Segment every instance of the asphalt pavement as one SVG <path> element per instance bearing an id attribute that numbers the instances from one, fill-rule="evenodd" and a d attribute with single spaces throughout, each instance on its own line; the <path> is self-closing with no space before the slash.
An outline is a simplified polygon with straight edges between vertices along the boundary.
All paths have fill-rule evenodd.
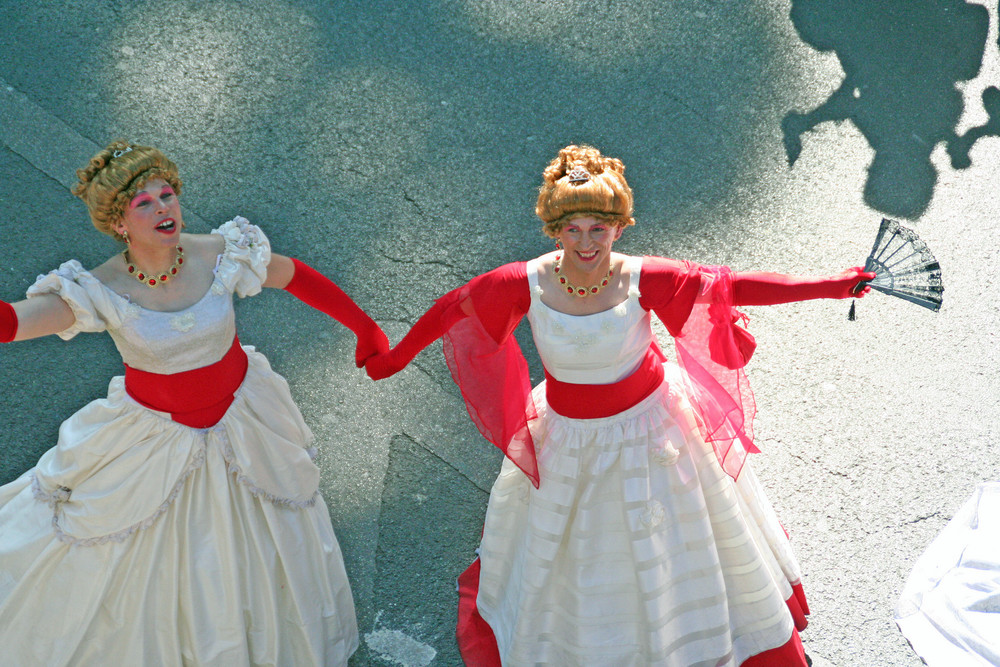
<path id="1" fill-rule="evenodd" d="M 858 321 L 847 321 L 847 303 L 823 301 L 748 309 L 758 350 L 748 369 L 758 403 L 756 467 L 801 559 L 812 615 L 803 639 L 817 666 L 915 666 L 921 663 L 892 622 L 895 602 L 914 560 L 981 481 L 1000 479 L 1000 330 L 996 200 L 1000 122 L 997 7 L 959 1 L 719 0 L 453 0 L 355 3 L 314 0 L 73 0 L 26 3 L 1 0 L 0 16 L 0 298 L 17 300 L 38 275 L 73 257 L 92 267 L 119 249 L 91 228 L 84 207 L 69 192 L 74 170 L 111 139 L 122 137 L 161 148 L 180 165 L 186 221 L 204 232 L 239 214 L 262 226 L 277 252 L 297 256 L 333 278 L 397 340 L 438 295 L 497 265 L 538 255 L 552 248 L 532 213 L 541 171 L 562 145 L 587 142 L 623 159 L 636 196 L 636 219 L 615 249 L 757 270 L 827 274 L 864 262 L 883 216 L 914 226 L 941 262 L 947 292 L 939 314 L 874 293 L 858 304 Z M 459 665 L 454 639 L 455 579 L 473 557 L 499 456 L 472 427 L 436 343 L 395 378 L 374 384 L 352 365 L 352 335 L 278 291 L 238 303 L 240 339 L 261 349 L 285 378 L 318 440 L 323 490 L 346 560 L 358 609 L 363 644 L 352 665 Z M 61 420 L 102 394 L 122 366 L 107 335 L 83 335 L 67 343 L 54 338 L 0 347 L 0 483 L 16 478 L 54 444 Z M 541 370 L 524 327 L 518 332 L 536 379 Z"/>

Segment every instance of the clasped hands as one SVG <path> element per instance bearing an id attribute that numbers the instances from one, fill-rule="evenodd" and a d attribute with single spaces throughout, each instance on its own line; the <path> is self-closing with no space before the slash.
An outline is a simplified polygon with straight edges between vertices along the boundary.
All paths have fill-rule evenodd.
<path id="1" fill-rule="evenodd" d="M 367 367 L 369 360 L 381 355 L 386 355 L 390 350 L 390 344 L 388 338 L 381 328 L 376 326 L 365 335 L 359 335 L 357 339 L 355 354 L 355 363 L 357 368 Z"/>
<path id="2" fill-rule="evenodd" d="M 368 376 L 373 380 L 379 380 L 387 378 L 397 373 L 405 366 L 397 361 L 399 355 L 388 349 L 368 357 L 364 363 L 365 370 Z"/>

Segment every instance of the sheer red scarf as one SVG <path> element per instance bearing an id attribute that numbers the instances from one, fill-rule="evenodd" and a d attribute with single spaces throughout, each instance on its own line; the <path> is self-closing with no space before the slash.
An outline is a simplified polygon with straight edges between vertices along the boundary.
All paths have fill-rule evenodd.
<path id="1" fill-rule="evenodd" d="M 757 452 L 751 433 L 755 402 L 742 366 L 749 360 L 755 345 L 752 337 L 739 324 L 746 319 L 733 307 L 732 271 L 725 267 L 703 267 L 687 262 L 645 256 L 640 277 L 640 306 L 656 313 L 674 337 L 678 363 L 684 371 L 686 388 L 703 421 L 703 436 L 713 446 L 721 466 L 733 478 L 738 476 L 748 452 Z M 443 336 L 445 358 L 472 419 L 484 437 L 503 451 L 536 485 L 540 484 L 531 427 L 539 414 L 534 404 L 527 364 L 512 334 L 531 304 L 525 262 L 508 264 L 476 278 L 437 300 L 443 308 L 443 319 L 452 323 Z M 699 298 L 704 273 L 712 278 L 711 290 L 703 304 Z M 601 391 L 608 387 L 589 385 L 587 391 Z M 666 357 L 658 347 L 654 351 L 661 361 Z"/>
<path id="2" fill-rule="evenodd" d="M 734 479 L 738 477 L 748 453 L 760 452 L 753 442 L 753 421 L 756 411 L 754 396 L 743 368 L 750 359 L 756 347 L 754 339 L 741 325 L 749 319 L 734 307 L 733 272 L 727 267 L 699 266 L 697 272 L 711 280 L 709 291 L 699 299 L 687 284 L 678 292 L 680 308 L 656 302 L 662 298 L 662 291 L 656 288 L 656 283 L 663 280 L 659 264 L 673 261 L 646 257 L 644 261 L 641 288 L 644 297 L 650 295 L 649 306 L 663 321 L 674 338 L 677 361 L 684 372 L 683 376 L 689 398 L 701 418 L 702 437 L 712 445 L 722 469 Z M 651 269 L 647 283 L 647 264 Z"/>
<path id="3" fill-rule="evenodd" d="M 512 333 L 531 305 L 524 262 L 505 265 L 475 278 L 464 286 L 446 294 L 437 302 L 447 307 L 445 318 L 458 320 L 443 335 L 443 348 L 447 364 L 463 396 L 469 415 L 484 437 L 496 446 L 529 477 L 537 488 L 539 481 L 538 469 L 530 425 L 537 417 L 527 363 Z"/>

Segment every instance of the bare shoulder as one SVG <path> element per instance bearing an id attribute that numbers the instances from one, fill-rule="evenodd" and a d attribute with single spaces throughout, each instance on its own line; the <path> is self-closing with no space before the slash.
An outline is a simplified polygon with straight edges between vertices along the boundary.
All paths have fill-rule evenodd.
<path id="1" fill-rule="evenodd" d="M 611 254 L 611 262 L 612 266 L 619 270 L 628 262 L 631 262 L 637 259 L 636 256 L 629 255 L 621 253 L 613 252 Z M 637 258 L 641 260 L 641 257 Z"/>
<path id="2" fill-rule="evenodd" d="M 110 287 L 115 285 L 127 272 L 126 268 L 127 264 L 125 259 L 121 253 L 116 253 L 103 263 L 89 271 L 100 282 Z"/>
<path id="3" fill-rule="evenodd" d="M 214 258 L 225 251 L 225 242 L 222 236 L 218 234 L 191 234 L 185 233 L 181 235 L 180 242 L 187 256 L 195 256 L 201 259 L 211 259 L 214 263 Z"/>
<path id="4" fill-rule="evenodd" d="M 552 274 L 552 272 L 555 260 L 560 251 L 551 251 L 553 252 L 546 253 L 538 257 L 534 260 L 536 264 L 536 268 L 538 276 L 543 278 Z"/>

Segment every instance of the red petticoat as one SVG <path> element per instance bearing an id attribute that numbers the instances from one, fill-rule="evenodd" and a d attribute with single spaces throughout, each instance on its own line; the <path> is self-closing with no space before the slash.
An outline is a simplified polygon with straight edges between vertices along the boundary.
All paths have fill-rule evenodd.
<path id="1" fill-rule="evenodd" d="M 481 617 L 476 606 L 480 573 L 480 562 L 478 558 L 458 577 L 459 598 L 456 636 L 463 661 L 469 667 L 500 667 L 501 663 L 496 641 L 491 628 Z M 798 631 L 806 628 L 807 622 L 805 616 L 809 611 L 801 584 L 793 586 L 793 594 L 786 602 L 793 616 L 795 627 L 789 640 L 782 646 L 751 657 L 741 663 L 741 667 L 808 667 Z"/>

